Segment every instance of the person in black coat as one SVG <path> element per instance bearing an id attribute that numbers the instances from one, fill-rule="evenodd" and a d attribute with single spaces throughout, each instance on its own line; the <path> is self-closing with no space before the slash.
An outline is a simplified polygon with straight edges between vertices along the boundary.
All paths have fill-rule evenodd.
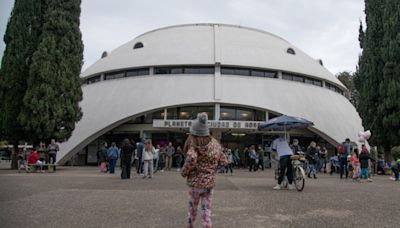
<path id="1" fill-rule="evenodd" d="M 122 167 L 121 175 L 121 179 L 130 179 L 131 169 L 132 156 L 134 151 L 134 148 L 130 142 L 129 139 L 124 139 L 123 144 L 121 148 L 121 169 Z"/>

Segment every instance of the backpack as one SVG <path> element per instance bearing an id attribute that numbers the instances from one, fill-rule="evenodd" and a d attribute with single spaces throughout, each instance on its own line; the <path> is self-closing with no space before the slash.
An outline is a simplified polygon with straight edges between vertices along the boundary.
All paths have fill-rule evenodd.
<path id="1" fill-rule="evenodd" d="M 343 144 L 340 144 L 338 148 L 338 151 L 340 154 L 344 154 L 345 153 L 345 149 Z"/>

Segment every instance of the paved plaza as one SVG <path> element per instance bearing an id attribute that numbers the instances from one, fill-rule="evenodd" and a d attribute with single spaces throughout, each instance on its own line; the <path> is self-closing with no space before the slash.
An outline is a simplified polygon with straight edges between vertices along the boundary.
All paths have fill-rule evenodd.
<path id="1" fill-rule="evenodd" d="M 0 170 L 0 227 L 110 227 L 185 227 L 187 190 L 184 179 L 176 171 L 157 173 L 153 179 L 143 179 L 135 174 L 131 180 L 120 180 L 119 173 L 114 175 L 99 173 L 95 167 L 59 167 L 56 173 L 19 174 L 10 170 Z M 214 192 L 212 217 L 213 227 L 255 228 L 260 227 L 397 227 L 400 222 L 400 183 L 389 180 L 389 176 L 373 176 L 373 183 L 357 183 L 350 180 L 339 180 L 337 175 L 320 174 L 319 179 L 307 179 L 305 190 L 301 192 L 284 190 L 278 191 L 271 190 L 275 183 L 272 170 L 250 174 L 247 170 L 235 170 L 234 176 L 219 174 L 217 180 L 217 187 Z M 200 227 L 199 216 L 195 227 Z"/>

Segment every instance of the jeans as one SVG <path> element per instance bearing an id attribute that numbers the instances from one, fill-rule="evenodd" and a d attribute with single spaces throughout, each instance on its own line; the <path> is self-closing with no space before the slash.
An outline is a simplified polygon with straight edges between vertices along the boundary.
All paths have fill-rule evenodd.
<path id="1" fill-rule="evenodd" d="M 152 177 L 153 175 L 153 160 L 144 160 L 144 177 L 148 177 L 146 176 Z"/>
<path id="2" fill-rule="evenodd" d="M 115 172 L 116 159 L 113 159 L 109 158 L 109 170 L 110 174 L 114 174 Z"/>
<path id="3" fill-rule="evenodd" d="M 202 223 L 202 227 L 205 228 L 211 228 L 212 226 L 211 217 L 212 195 L 212 189 L 203 189 L 191 188 L 189 191 L 189 198 L 188 219 L 188 223 L 187 228 L 192 228 L 194 227 L 194 223 L 196 219 L 197 214 L 197 210 L 199 202 L 201 201 Z"/>
<path id="4" fill-rule="evenodd" d="M 339 161 L 340 163 L 340 179 L 341 177 L 342 179 L 344 172 L 347 179 L 348 177 L 348 166 L 347 157 L 341 157 Z"/>
<path id="5" fill-rule="evenodd" d="M 261 166 L 262 171 L 264 171 L 264 159 L 259 159 L 259 162 L 257 164 L 257 171 Z"/>
<path id="6" fill-rule="evenodd" d="M 138 157 L 137 164 L 137 168 L 136 166 L 137 170 L 137 174 L 139 174 L 143 173 L 143 166 L 142 157 Z"/>
<path id="7" fill-rule="evenodd" d="M 158 171 L 159 163 L 159 159 L 153 159 L 153 163 L 154 173 Z"/>
<path id="8" fill-rule="evenodd" d="M 225 173 L 229 173 L 228 172 L 229 169 L 232 175 L 233 172 L 233 163 L 229 163 L 226 167 L 225 169 Z"/>
<path id="9" fill-rule="evenodd" d="M 121 175 L 121 179 L 130 179 L 131 169 L 131 158 L 121 158 L 121 169 L 122 167 Z"/>
<path id="10" fill-rule="evenodd" d="M 256 171 L 256 160 L 254 159 L 250 159 L 249 169 L 250 173 L 252 170 Z"/>
<path id="11" fill-rule="evenodd" d="M 280 171 L 278 180 L 278 184 L 280 185 L 284 179 L 285 173 L 286 172 L 287 177 L 289 185 L 290 184 L 292 184 L 293 180 L 293 169 L 290 157 L 292 157 L 289 155 L 284 156 L 280 157 L 279 164 Z"/>
<path id="12" fill-rule="evenodd" d="M 51 164 L 55 164 L 56 160 L 56 153 L 49 153 L 49 163 Z"/>
<path id="13" fill-rule="evenodd" d="M 395 180 L 397 180 L 398 182 L 399 178 L 399 170 L 396 168 L 393 167 L 391 168 L 395 176 Z"/>
<path id="14" fill-rule="evenodd" d="M 314 164 L 309 164 L 310 171 L 308 176 L 310 176 L 312 174 L 314 176 L 315 176 L 317 172 L 316 167 L 318 165 Z"/>
<path id="15" fill-rule="evenodd" d="M 364 179 L 368 179 L 368 168 L 362 168 L 361 171 L 361 178 Z"/>

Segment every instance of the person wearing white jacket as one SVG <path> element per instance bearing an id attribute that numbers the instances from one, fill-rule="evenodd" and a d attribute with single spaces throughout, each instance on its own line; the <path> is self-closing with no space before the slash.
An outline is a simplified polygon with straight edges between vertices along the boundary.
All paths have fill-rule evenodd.
<path id="1" fill-rule="evenodd" d="M 151 139 L 147 139 L 144 148 L 142 158 L 144 165 L 144 174 L 143 179 L 147 178 L 145 177 L 152 178 L 153 176 L 153 158 L 156 152 L 154 147 L 153 147 Z"/>

